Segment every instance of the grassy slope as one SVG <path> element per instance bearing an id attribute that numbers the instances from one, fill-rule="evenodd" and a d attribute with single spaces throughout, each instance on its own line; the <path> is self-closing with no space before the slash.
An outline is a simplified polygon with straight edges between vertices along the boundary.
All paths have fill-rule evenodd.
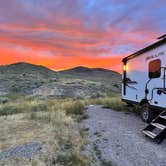
<path id="1" fill-rule="evenodd" d="M 70 70 L 62 72 L 55 72 L 41 66 L 37 66 L 29 64 L 23 63 L 20 63 L 7 66 L 0 66 L 0 95 L 8 95 L 13 93 L 22 95 L 45 96 L 49 96 L 59 98 L 69 97 L 76 98 L 81 98 L 89 96 L 95 97 L 108 95 L 116 92 L 116 93 L 120 91 L 120 79 L 121 81 L 120 74 L 115 72 L 103 69 L 89 69 L 84 67 Z"/>
<path id="2" fill-rule="evenodd" d="M 91 86 L 98 87 L 97 92 L 103 92 L 107 95 L 111 94 L 115 92 L 120 92 L 121 82 L 121 75 L 118 73 L 114 71 L 98 68 L 92 68 L 94 69 L 82 67 L 81 66 L 68 70 L 62 71 L 58 74 L 60 74 L 60 77 L 67 78 L 79 79 L 83 81 L 91 82 Z"/>
<path id="3" fill-rule="evenodd" d="M 20 94 L 27 94 L 25 95 L 31 94 L 33 89 L 37 88 L 45 84 L 54 80 L 56 81 L 56 76 L 57 76 L 56 72 L 50 70 L 42 66 L 36 66 L 31 64 L 23 63 L 16 63 L 18 64 L 14 64 L 7 66 L 0 66 L 0 94 L 11 94 L 15 93 Z"/>

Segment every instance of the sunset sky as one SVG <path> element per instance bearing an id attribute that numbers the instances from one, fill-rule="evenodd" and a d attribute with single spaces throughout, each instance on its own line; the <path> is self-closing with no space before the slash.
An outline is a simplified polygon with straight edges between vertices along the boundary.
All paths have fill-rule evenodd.
<path id="1" fill-rule="evenodd" d="M 130 54 L 137 50 L 142 48 L 155 41 L 157 37 L 165 33 L 166 33 L 166 1 L 164 0 L 111 0 L 0 0 L 0 65 L 10 64 L 17 62 L 26 62 L 43 65 L 55 70 L 62 70 L 77 66 L 100 67 L 115 70 L 120 72 L 121 68 L 121 58 Z"/>

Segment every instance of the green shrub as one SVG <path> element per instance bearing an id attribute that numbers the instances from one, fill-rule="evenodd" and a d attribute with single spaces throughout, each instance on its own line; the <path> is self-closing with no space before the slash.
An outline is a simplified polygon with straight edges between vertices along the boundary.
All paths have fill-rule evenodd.
<path id="1" fill-rule="evenodd" d="M 81 115 L 85 114 L 84 113 L 84 106 L 82 102 L 78 101 L 74 101 L 74 102 L 67 103 L 67 105 L 65 107 L 66 114 Z"/>
<path id="2" fill-rule="evenodd" d="M 20 111 L 18 108 L 11 105 L 7 105 L 0 107 L 0 115 L 2 116 L 6 115 L 10 115 L 14 114 L 21 113 L 21 109 Z"/>
<path id="3" fill-rule="evenodd" d="M 19 99 L 21 100 L 15 100 L 17 101 L 10 102 L 3 104 L 0 105 L 0 113 L 1 117 L 3 115 L 8 115 L 20 113 L 36 112 L 40 112 L 47 111 L 48 107 L 47 109 L 47 103 L 43 101 L 35 100 L 36 99 L 31 100 L 27 99 L 23 100 Z"/>
<path id="4" fill-rule="evenodd" d="M 32 112 L 37 112 L 46 111 L 47 109 L 47 105 L 43 103 L 38 103 L 40 104 L 35 105 L 30 108 Z"/>
<path id="5" fill-rule="evenodd" d="M 113 166 L 113 165 L 111 161 L 108 161 L 104 159 L 101 161 L 102 166 Z"/>
<path id="6" fill-rule="evenodd" d="M 37 119 L 37 115 L 36 112 L 31 112 L 30 115 L 30 119 L 32 120 L 36 120 Z"/>
<path id="7" fill-rule="evenodd" d="M 4 104 L 9 102 L 9 98 L 7 97 L 2 97 L 4 96 L 0 97 L 0 104 Z"/>
<path id="8" fill-rule="evenodd" d="M 139 113 L 139 107 L 134 106 L 132 107 L 127 107 L 126 103 L 122 102 L 120 96 L 116 96 L 118 97 L 107 97 L 103 98 L 91 99 L 85 101 L 85 103 L 86 105 L 93 104 L 103 105 L 104 108 L 108 108 L 112 109 L 116 111 L 120 111 L 131 112 Z"/>
<path id="9" fill-rule="evenodd" d="M 65 155 L 67 154 L 63 155 L 63 154 L 57 156 L 57 158 L 54 164 L 58 164 L 66 166 L 85 166 L 90 164 L 86 157 L 81 156 L 81 155 L 79 156 L 78 154 L 74 153 L 70 152 L 72 153 Z"/>
<path id="10" fill-rule="evenodd" d="M 13 101 L 24 98 L 25 97 L 17 93 L 13 93 L 11 94 L 4 95 L 8 98 L 9 98 L 9 100 Z"/>

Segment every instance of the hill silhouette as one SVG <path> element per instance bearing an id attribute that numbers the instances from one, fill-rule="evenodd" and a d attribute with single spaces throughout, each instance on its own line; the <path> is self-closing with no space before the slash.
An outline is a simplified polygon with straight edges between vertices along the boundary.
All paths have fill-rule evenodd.
<path id="1" fill-rule="evenodd" d="M 57 72 L 49 69 L 43 66 L 21 62 L 13 64 L 4 66 L 0 66 L 0 95 L 15 94 L 27 95 L 32 96 L 49 96 L 61 98 L 72 97 L 82 97 L 99 95 L 108 93 L 109 92 L 120 92 L 120 79 L 121 75 L 117 72 L 105 69 L 99 68 L 91 68 L 80 66 L 70 69 L 62 71 Z"/>

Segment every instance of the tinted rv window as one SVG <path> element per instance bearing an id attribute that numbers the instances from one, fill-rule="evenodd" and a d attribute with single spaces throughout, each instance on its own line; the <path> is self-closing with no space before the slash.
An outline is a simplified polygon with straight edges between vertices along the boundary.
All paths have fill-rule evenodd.
<path id="1" fill-rule="evenodd" d="M 161 62 L 158 58 L 157 60 L 154 60 L 149 63 L 149 78 L 156 78 L 160 77 L 161 73 Z"/>

